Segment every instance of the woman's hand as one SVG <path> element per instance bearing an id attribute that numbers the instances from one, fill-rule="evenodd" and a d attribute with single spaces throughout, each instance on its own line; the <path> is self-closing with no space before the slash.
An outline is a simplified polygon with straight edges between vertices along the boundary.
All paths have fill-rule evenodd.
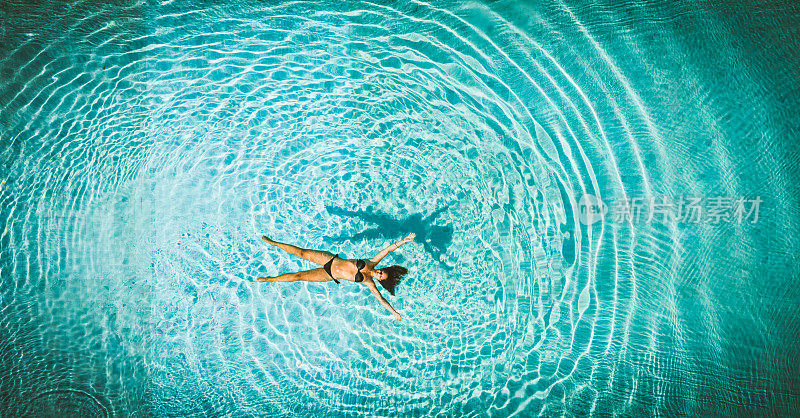
<path id="1" fill-rule="evenodd" d="M 415 233 L 411 233 L 401 241 L 404 243 L 407 243 L 413 240 L 415 237 L 416 236 Z"/>

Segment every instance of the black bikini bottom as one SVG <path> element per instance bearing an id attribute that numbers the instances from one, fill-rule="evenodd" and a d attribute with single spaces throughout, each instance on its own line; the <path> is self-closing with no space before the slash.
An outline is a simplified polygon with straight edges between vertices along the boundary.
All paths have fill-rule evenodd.
<path id="1" fill-rule="evenodd" d="M 332 257 L 323 267 L 323 268 L 331 278 L 332 278 L 335 283 L 339 284 L 340 282 L 332 276 L 331 272 L 331 268 L 333 260 L 339 255 L 337 254 Z"/>

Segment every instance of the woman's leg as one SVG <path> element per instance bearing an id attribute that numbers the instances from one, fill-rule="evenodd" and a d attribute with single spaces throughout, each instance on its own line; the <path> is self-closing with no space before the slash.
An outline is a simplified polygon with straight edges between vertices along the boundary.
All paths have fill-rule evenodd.
<path id="1" fill-rule="evenodd" d="M 330 281 L 332 280 L 322 268 L 318 268 L 314 269 L 293 273 L 288 273 L 273 277 L 261 277 L 257 278 L 257 282 L 264 282 L 273 281 L 282 282 L 305 281 L 311 281 L 315 282 Z"/>
<path id="2" fill-rule="evenodd" d="M 330 259 L 334 257 L 334 254 L 328 252 L 306 249 L 272 240 L 265 236 L 262 236 L 262 240 L 269 244 L 277 247 L 289 253 L 300 257 L 320 265 L 326 264 Z"/>

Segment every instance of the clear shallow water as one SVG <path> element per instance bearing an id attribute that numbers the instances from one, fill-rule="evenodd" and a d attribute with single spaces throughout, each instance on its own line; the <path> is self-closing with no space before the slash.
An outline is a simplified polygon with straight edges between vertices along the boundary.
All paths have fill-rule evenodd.
<path id="1" fill-rule="evenodd" d="M 515 3 L 267 3 L 123 2 L 113 5 L 5 2 L 0 9 L 1 290 L 0 389 L 2 415 L 249 415 L 502 416 L 513 415 L 797 413 L 798 383 L 798 140 L 797 7 L 775 3 L 765 10 L 745 5 L 734 10 L 660 3 L 526 5 Z M 411 270 L 391 302 L 407 320 L 395 323 L 363 287 L 348 283 L 255 284 L 251 279 L 313 266 L 260 243 L 260 234 L 353 257 L 371 254 L 411 230 L 422 238 L 391 257 Z M 611 203 L 627 197 L 727 196 L 763 199 L 758 222 L 581 222 L 579 199 L 586 193 Z"/>

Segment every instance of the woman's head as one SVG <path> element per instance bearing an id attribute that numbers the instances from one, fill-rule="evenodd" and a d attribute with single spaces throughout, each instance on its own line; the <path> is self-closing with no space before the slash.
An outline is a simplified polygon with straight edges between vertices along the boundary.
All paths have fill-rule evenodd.
<path id="1" fill-rule="evenodd" d="M 369 273 L 374 280 L 384 280 L 388 278 L 388 274 L 382 269 L 372 269 Z"/>
<path id="2" fill-rule="evenodd" d="M 401 266 L 394 265 L 380 269 L 374 270 L 373 277 L 379 281 L 384 289 L 386 289 L 390 294 L 395 295 L 395 288 L 401 280 L 403 275 L 407 274 L 407 269 Z"/>

